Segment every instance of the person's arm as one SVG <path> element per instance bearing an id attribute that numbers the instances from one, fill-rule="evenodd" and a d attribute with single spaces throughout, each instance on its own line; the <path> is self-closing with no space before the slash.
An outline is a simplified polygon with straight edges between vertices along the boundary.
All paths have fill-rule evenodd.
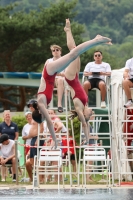
<path id="1" fill-rule="evenodd" d="M 0 136 L 3 134 L 1 133 L 2 131 L 2 123 L 0 123 Z"/>
<path id="2" fill-rule="evenodd" d="M 61 131 L 63 127 L 63 126 L 62 122 L 58 121 L 57 123 L 57 120 L 54 124 L 55 127 L 56 125 L 56 129 L 55 133 L 57 133 L 61 132 Z"/>
<path id="3" fill-rule="evenodd" d="M 111 72 L 100 72 L 100 75 L 109 76 L 111 76 Z"/>
<path id="4" fill-rule="evenodd" d="M 83 70 L 83 74 L 84 76 L 88 76 L 92 75 L 92 72 L 90 72 L 90 66 L 89 68 L 90 64 L 89 62 L 85 67 L 84 72 Z"/>
<path id="5" fill-rule="evenodd" d="M 23 140 L 27 140 L 28 138 L 28 136 L 23 136 L 22 138 Z"/>
<path id="6" fill-rule="evenodd" d="M 8 160 L 10 160 L 15 157 L 15 143 L 12 147 L 13 153 L 14 154 L 5 159 L 2 157 L 1 160 L 1 164 L 5 164 Z"/>
<path id="7" fill-rule="evenodd" d="M 15 136 L 14 140 L 18 140 L 19 132 L 18 131 L 18 127 L 16 123 L 15 125 Z"/>
<path id="8" fill-rule="evenodd" d="M 25 125 L 22 130 L 22 138 L 23 140 L 27 140 L 27 137 L 25 133 Z"/>
<path id="9" fill-rule="evenodd" d="M 90 72 L 84 71 L 83 74 L 84 76 L 88 76 L 92 75 L 92 72 Z"/>
<path id="10" fill-rule="evenodd" d="M 109 63 L 106 63 L 106 70 L 104 72 L 100 72 L 100 75 L 109 76 L 111 76 L 111 67 Z"/>
<path id="11" fill-rule="evenodd" d="M 18 132 L 15 132 L 15 139 L 13 140 L 18 140 L 19 134 Z"/>
<path id="12" fill-rule="evenodd" d="M 123 75 L 124 80 L 125 79 L 129 79 L 129 69 L 125 69 Z"/>
<path id="13" fill-rule="evenodd" d="M 125 66 L 123 76 L 124 79 L 129 79 L 131 77 L 129 76 L 130 70 L 131 60 L 127 60 Z"/>

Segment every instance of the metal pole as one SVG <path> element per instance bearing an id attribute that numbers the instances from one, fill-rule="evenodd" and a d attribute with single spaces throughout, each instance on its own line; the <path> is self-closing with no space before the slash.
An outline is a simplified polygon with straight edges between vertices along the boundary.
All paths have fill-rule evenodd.
<path id="1" fill-rule="evenodd" d="M 18 142 L 19 141 L 15 140 L 15 153 L 16 167 L 16 185 L 18 185 Z"/>

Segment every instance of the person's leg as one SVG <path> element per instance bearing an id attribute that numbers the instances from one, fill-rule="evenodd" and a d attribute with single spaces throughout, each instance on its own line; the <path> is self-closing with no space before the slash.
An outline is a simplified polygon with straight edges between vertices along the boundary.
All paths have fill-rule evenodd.
<path id="1" fill-rule="evenodd" d="M 133 87 L 133 83 L 131 81 L 127 80 L 123 80 L 122 84 L 123 86 L 123 88 L 127 97 L 128 100 L 132 99 L 131 95 L 131 91 L 130 88 Z"/>
<path id="2" fill-rule="evenodd" d="M 100 81 L 98 86 L 100 90 L 101 94 L 101 100 L 104 101 L 105 101 L 106 95 L 106 86 L 104 81 Z"/>
<path id="3" fill-rule="evenodd" d="M 50 75 L 52 75 L 59 72 L 64 70 L 67 66 L 79 56 L 83 53 L 90 49 L 91 48 L 97 45 L 104 43 L 104 44 L 109 42 L 112 40 L 108 38 L 99 35 L 97 36 L 93 39 L 89 41 L 83 43 L 79 45 L 70 51 L 69 53 L 53 62 L 47 64 L 49 65 L 45 66 L 47 67 L 47 73 Z M 72 72 L 76 70 L 71 68 Z"/>
<path id="4" fill-rule="evenodd" d="M 16 159 L 14 158 L 12 158 L 12 169 L 13 179 L 16 179 Z"/>
<path id="5" fill-rule="evenodd" d="M 62 77 L 58 77 L 58 79 L 57 77 L 55 81 L 57 89 L 58 103 L 58 107 L 62 107 L 62 99 L 64 91 L 64 78 Z"/>
<path id="6" fill-rule="evenodd" d="M 30 182 L 34 181 L 33 180 L 32 171 L 33 167 L 32 169 L 32 163 L 34 163 L 33 158 L 31 158 L 27 160 L 26 163 L 26 169 L 28 173 L 29 179 L 30 177 Z"/>
<path id="7" fill-rule="evenodd" d="M 87 181 L 93 181 L 92 176 L 92 175 L 88 173 L 87 175 L 86 173 L 86 177 Z M 90 165 L 93 165 L 93 161 L 88 161 L 89 166 Z M 92 168 L 90 166 L 88 171 L 91 172 L 92 172 Z"/>
<path id="8" fill-rule="evenodd" d="M 69 19 L 66 19 L 66 24 L 64 28 L 65 33 L 66 32 L 67 46 L 70 51 L 74 48 L 76 47 L 76 43 L 75 42 L 71 31 L 71 27 Z"/>
<path id="9" fill-rule="evenodd" d="M 2 181 L 5 181 L 6 175 L 6 167 L 2 165 L 1 167 L 1 171 Z"/>
<path id="10" fill-rule="evenodd" d="M 70 63 L 68 67 L 66 68 L 65 73 L 66 78 L 69 78 L 70 80 L 74 78 L 77 72 L 78 74 L 80 70 L 80 59 L 78 56 L 74 61 Z M 68 48 L 70 51 L 74 49 L 76 47 L 76 43 L 75 42 L 72 34 L 71 27 L 69 19 L 66 19 L 66 24 L 64 30 L 66 33 L 67 44 Z"/>
<path id="11" fill-rule="evenodd" d="M 37 103 L 38 101 L 38 105 L 41 115 L 42 113 L 42 118 L 45 119 L 46 117 L 47 125 L 47 126 L 51 135 L 53 140 L 54 140 L 55 144 L 55 148 L 57 148 L 57 145 L 55 133 L 52 120 L 51 119 L 47 110 L 47 105 L 46 101 L 47 102 L 46 98 L 44 94 L 39 94 L 38 96 Z M 53 63 L 56 62 L 55 60 Z"/>
<path id="12" fill-rule="evenodd" d="M 77 178 L 76 171 L 76 166 L 75 155 L 73 153 L 71 156 L 71 163 L 73 168 L 73 172 L 76 172 L 72 175 Z"/>
<path id="13" fill-rule="evenodd" d="M 73 172 L 76 172 L 76 164 L 75 160 L 71 160 L 71 163 L 73 167 Z"/>
<path id="14" fill-rule="evenodd" d="M 44 179 L 45 177 L 42 173 L 40 176 L 39 174 L 39 179 L 40 183 L 44 183 Z M 42 166 L 44 166 L 45 162 L 43 161 L 41 161 L 40 164 Z M 41 171 L 42 168 L 38 169 Z"/>
<path id="15" fill-rule="evenodd" d="M 88 80 L 83 83 L 83 87 L 88 97 L 89 94 L 89 91 L 87 91 L 91 89 L 91 84 Z"/>

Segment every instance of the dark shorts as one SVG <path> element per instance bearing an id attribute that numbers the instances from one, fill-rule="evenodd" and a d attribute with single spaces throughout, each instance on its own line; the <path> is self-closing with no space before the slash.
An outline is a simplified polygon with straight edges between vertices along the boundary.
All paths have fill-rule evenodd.
<path id="1" fill-rule="evenodd" d="M 88 89 L 91 90 L 94 88 L 96 88 L 100 90 L 99 87 L 99 82 L 101 81 L 105 83 L 105 81 L 99 78 L 91 78 L 93 79 L 88 79 L 88 81 L 89 81 L 91 85 L 91 89 Z"/>
<path id="2" fill-rule="evenodd" d="M 90 145 L 95 144 L 95 140 L 93 139 L 89 139 L 89 143 Z"/>
<path id="3" fill-rule="evenodd" d="M 37 155 L 37 148 L 33 147 L 34 148 L 30 148 L 30 158 L 34 158 L 35 155 Z M 31 141 L 31 146 L 35 146 L 35 143 L 37 139 L 37 135 L 36 137 L 33 137 Z M 40 146 L 43 146 L 44 142 L 43 140 L 40 140 Z"/>
<path id="4" fill-rule="evenodd" d="M 12 159 L 11 159 L 9 160 L 4 164 L 12 164 Z M 6 159 L 5 157 L 4 159 Z"/>
<path id="5" fill-rule="evenodd" d="M 131 81 L 133 84 L 133 78 L 131 79 L 128 80 Z"/>
<path id="6" fill-rule="evenodd" d="M 70 160 L 75 160 L 75 154 L 71 154 L 70 156 Z M 69 153 L 65 153 L 63 159 L 65 159 L 68 154 Z"/>

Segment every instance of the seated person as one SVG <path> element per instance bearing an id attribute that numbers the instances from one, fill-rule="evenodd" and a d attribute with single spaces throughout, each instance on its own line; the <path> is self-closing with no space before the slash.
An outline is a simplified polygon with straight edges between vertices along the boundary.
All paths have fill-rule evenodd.
<path id="1" fill-rule="evenodd" d="M 1 154 L 0 159 L 0 163 L 2 166 L 2 181 L 5 181 L 4 170 L 5 172 L 5 164 L 12 164 L 13 182 L 14 181 L 16 181 L 16 166 L 15 151 L 15 144 L 14 140 L 9 139 L 9 136 L 6 134 L 2 134 L 0 138 L 0 144 L 1 142 L 0 146 Z"/>
<path id="2" fill-rule="evenodd" d="M 106 108 L 106 104 L 105 100 L 106 96 L 106 91 L 105 76 L 110 76 L 111 74 L 111 68 L 109 64 L 110 63 L 103 62 L 102 59 L 102 52 L 100 51 L 95 51 L 94 54 L 94 60 L 96 61 L 90 62 L 86 65 L 86 66 L 84 70 L 84 76 L 88 76 L 88 80 L 83 83 L 83 87 L 87 95 L 88 95 L 88 89 L 89 91 L 92 90 L 94 88 L 96 88 L 100 90 L 101 94 L 101 108 Z"/>
<path id="3" fill-rule="evenodd" d="M 127 107 L 133 106 L 133 100 L 131 94 L 131 90 L 129 89 L 133 87 L 133 58 L 132 58 L 128 60 L 127 59 L 126 64 L 124 70 L 123 77 L 124 79 L 122 83 L 124 91 L 125 91 L 126 96 L 128 100 L 127 102 L 124 106 L 124 107 L 129 108 Z"/>

